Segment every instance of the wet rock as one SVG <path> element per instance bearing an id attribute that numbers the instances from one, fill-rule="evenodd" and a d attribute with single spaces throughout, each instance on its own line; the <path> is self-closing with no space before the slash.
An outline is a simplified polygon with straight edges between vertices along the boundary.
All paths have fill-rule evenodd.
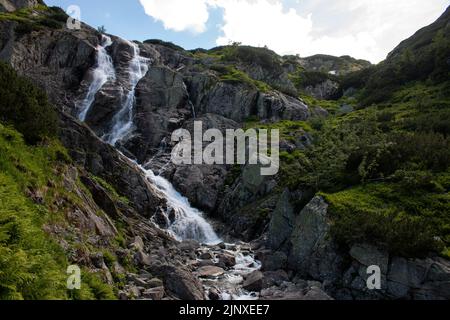
<path id="1" fill-rule="evenodd" d="M 212 254 L 209 252 L 206 252 L 202 253 L 199 257 L 200 259 L 205 260 L 209 260 L 213 258 Z"/>
<path id="2" fill-rule="evenodd" d="M 215 262 L 212 260 L 201 260 L 197 262 L 198 267 L 202 267 L 209 266 L 215 266 Z"/>
<path id="3" fill-rule="evenodd" d="M 279 286 L 275 286 L 262 290 L 260 294 L 260 300 L 304 300 L 304 288 L 296 286 L 295 284 L 286 282 Z"/>
<path id="4" fill-rule="evenodd" d="M 243 288 L 249 291 L 258 292 L 262 290 L 264 276 L 262 272 L 258 271 L 254 271 L 249 275 L 246 278 L 243 285 Z"/>
<path id="5" fill-rule="evenodd" d="M 206 278 L 217 277 L 223 275 L 225 271 L 222 268 L 214 266 L 204 266 L 197 270 L 197 273 L 199 277 Z"/>
<path id="6" fill-rule="evenodd" d="M 215 288 L 211 288 L 210 290 L 209 288 L 208 294 L 208 298 L 211 300 L 219 300 L 221 299 L 221 295 L 219 291 Z"/>
<path id="7" fill-rule="evenodd" d="M 60 137 L 63 144 L 69 151 L 70 155 L 76 164 L 84 167 L 91 173 L 102 178 L 113 186 L 116 190 L 120 190 L 120 195 L 125 196 L 130 202 L 131 207 L 144 216 L 151 217 L 154 213 L 156 208 L 165 203 L 164 199 L 158 194 L 153 186 L 151 186 L 141 171 L 132 162 L 121 155 L 111 146 L 102 141 L 85 125 L 80 123 L 67 114 L 61 113 L 59 118 L 60 120 Z"/>
<path id="8" fill-rule="evenodd" d="M 230 268 L 236 265 L 236 259 L 234 255 L 225 253 L 223 254 L 219 254 L 218 257 L 219 263 L 218 263 L 220 267 Z"/>

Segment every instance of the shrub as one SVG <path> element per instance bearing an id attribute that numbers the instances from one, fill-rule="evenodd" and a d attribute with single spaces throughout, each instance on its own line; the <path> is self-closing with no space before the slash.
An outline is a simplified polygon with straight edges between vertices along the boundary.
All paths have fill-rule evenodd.
<path id="1" fill-rule="evenodd" d="M 52 137 L 56 135 L 57 131 L 57 116 L 54 108 L 48 101 L 46 94 L 41 90 L 35 87 L 30 81 L 18 76 L 14 70 L 3 62 L 0 62 L 0 102 L 0 121 L 8 124 L 12 124 L 18 131 L 22 133 L 27 142 L 34 143 L 41 141 L 45 137 Z"/>

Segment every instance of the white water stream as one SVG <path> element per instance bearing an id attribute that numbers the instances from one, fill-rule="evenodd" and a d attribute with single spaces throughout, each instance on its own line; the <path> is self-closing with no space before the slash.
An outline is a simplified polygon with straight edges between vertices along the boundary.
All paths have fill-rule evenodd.
<path id="1" fill-rule="evenodd" d="M 103 35 L 101 44 L 97 46 L 97 59 L 96 66 L 92 74 L 92 81 L 88 89 L 88 91 L 84 99 L 83 99 L 78 107 L 79 113 L 78 117 L 80 121 L 85 121 L 88 113 L 95 99 L 97 92 L 105 85 L 107 81 L 116 79 L 115 70 L 112 59 L 109 55 L 106 49 L 111 45 L 112 45 L 112 41 L 110 37 Z"/>
<path id="2" fill-rule="evenodd" d="M 180 241 L 188 239 L 193 239 L 201 243 L 212 245 L 220 243 L 222 241 L 217 235 L 210 224 L 203 218 L 203 214 L 198 210 L 191 206 L 187 198 L 182 196 L 179 192 L 177 192 L 171 183 L 161 176 L 156 176 L 152 170 L 146 170 L 146 174 L 149 180 L 163 193 L 167 200 L 169 206 L 173 212 L 172 212 L 166 212 L 166 219 L 170 227 L 168 230 L 174 235 L 176 239 Z M 168 216 L 171 213 L 175 215 L 172 219 Z"/>
<path id="3" fill-rule="evenodd" d="M 167 231 L 180 241 L 187 240 L 195 240 L 203 244 L 203 249 L 213 251 L 213 246 L 222 242 L 211 226 L 203 216 L 203 213 L 191 206 L 187 198 L 181 195 L 168 180 L 160 176 L 155 175 L 152 170 L 144 168 L 138 164 L 147 177 L 166 198 L 169 209 L 165 213 L 165 217 L 168 227 Z M 114 146 L 120 141 L 125 142 L 133 129 L 133 111 L 136 102 L 135 91 L 139 82 L 146 74 L 149 68 L 150 60 L 141 56 L 138 45 L 134 43 L 130 43 L 133 49 L 133 56 L 129 65 L 129 90 L 123 102 L 122 107 L 114 117 L 110 132 L 101 138 Z M 220 290 L 222 299 L 226 300 L 255 299 L 256 295 L 245 291 L 241 287 L 244 276 L 260 268 L 259 264 L 250 253 L 242 254 L 240 245 L 227 244 L 227 251 L 235 256 L 236 265 L 227 271 L 224 275 L 211 279 L 204 280 L 205 289 L 211 288 L 210 281 Z M 115 78 L 115 72 L 111 58 L 105 49 L 112 44 L 109 37 L 103 36 L 103 44 L 97 49 L 97 67 L 94 71 L 94 77 L 82 106 L 82 111 L 79 116 L 80 120 L 84 121 L 88 112 L 95 100 L 96 94 L 109 79 Z M 194 117 L 195 112 L 192 105 Z"/>
<path id="4" fill-rule="evenodd" d="M 148 64 L 151 61 L 147 58 L 140 56 L 140 50 L 137 44 L 131 42 L 130 44 L 133 50 L 133 56 L 129 65 L 129 83 L 130 89 L 125 98 L 122 104 L 122 107 L 113 119 L 113 125 L 111 131 L 102 138 L 112 145 L 116 145 L 117 142 L 126 138 L 131 132 L 133 128 L 133 110 L 136 102 L 135 93 L 136 88 L 139 82 L 146 74 L 149 68 Z"/>

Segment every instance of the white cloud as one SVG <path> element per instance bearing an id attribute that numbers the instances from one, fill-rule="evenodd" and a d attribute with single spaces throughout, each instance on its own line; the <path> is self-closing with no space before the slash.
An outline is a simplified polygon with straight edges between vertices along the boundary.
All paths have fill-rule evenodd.
<path id="1" fill-rule="evenodd" d="M 153 0 L 140 0 L 147 14 L 163 22 L 166 28 L 177 31 L 189 30 L 199 33 L 205 31 L 211 7 L 221 8 L 223 12 L 222 34 L 217 37 L 217 45 L 224 45 L 234 41 L 249 45 L 260 46 L 266 45 L 280 54 L 298 54 L 305 56 L 321 53 L 336 55 L 348 55 L 369 60 L 373 62 L 380 62 L 401 41 L 407 38 L 420 28 L 433 22 L 444 10 L 450 4 L 449 0 L 302 0 Z"/>
<path id="2" fill-rule="evenodd" d="M 207 1 L 203 0 L 140 0 L 141 5 L 143 6 L 147 15 L 152 16 L 155 20 L 163 22 L 165 29 L 176 31 L 191 31 L 195 33 L 203 33 L 206 29 L 206 23 L 209 17 Z"/>

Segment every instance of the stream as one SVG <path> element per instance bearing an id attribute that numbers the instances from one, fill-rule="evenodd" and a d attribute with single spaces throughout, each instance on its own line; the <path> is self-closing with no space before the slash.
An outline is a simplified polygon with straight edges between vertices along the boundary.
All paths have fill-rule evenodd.
<path id="1" fill-rule="evenodd" d="M 199 210 L 191 206 L 187 198 L 180 194 L 168 180 L 161 176 L 157 175 L 149 168 L 145 168 L 137 164 L 147 178 L 161 193 L 167 200 L 168 208 L 164 215 L 168 226 L 167 230 L 177 241 L 194 240 L 201 244 L 197 251 L 200 255 L 197 260 L 196 271 L 203 285 L 207 297 L 215 296 L 219 300 L 253 300 L 258 298 L 256 293 L 246 291 L 243 287 L 245 277 L 256 270 L 260 270 L 261 264 L 256 260 L 249 244 L 241 242 L 235 243 L 225 243 L 216 233 L 213 227 Z M 133 49 L 133 56 L 129 64 L 129 89 L 122 99 L 122 107 L 113 118 L 111 126 L 111 132 L 102 137 L 104 141 L 114 146 L 120 142 L 125 142 L 133 130 L 133 110 L 135 106 L 135 88 L 148 71 L 150 60 L 141 56 L 138 45 L 130 42 Z M 103 35 L 102 44 L 97 47 L 97 63 L 92 73 L 92 81 L 80 108 L 79 120 L 84 121 L 95 100 L 95 96 L 109 80 L 115 79 L 115 72 L 112 60 L 106 49 L 113 43 L 109 37 Z M 125 93 L 127 88 L 123 88 Z"/>

